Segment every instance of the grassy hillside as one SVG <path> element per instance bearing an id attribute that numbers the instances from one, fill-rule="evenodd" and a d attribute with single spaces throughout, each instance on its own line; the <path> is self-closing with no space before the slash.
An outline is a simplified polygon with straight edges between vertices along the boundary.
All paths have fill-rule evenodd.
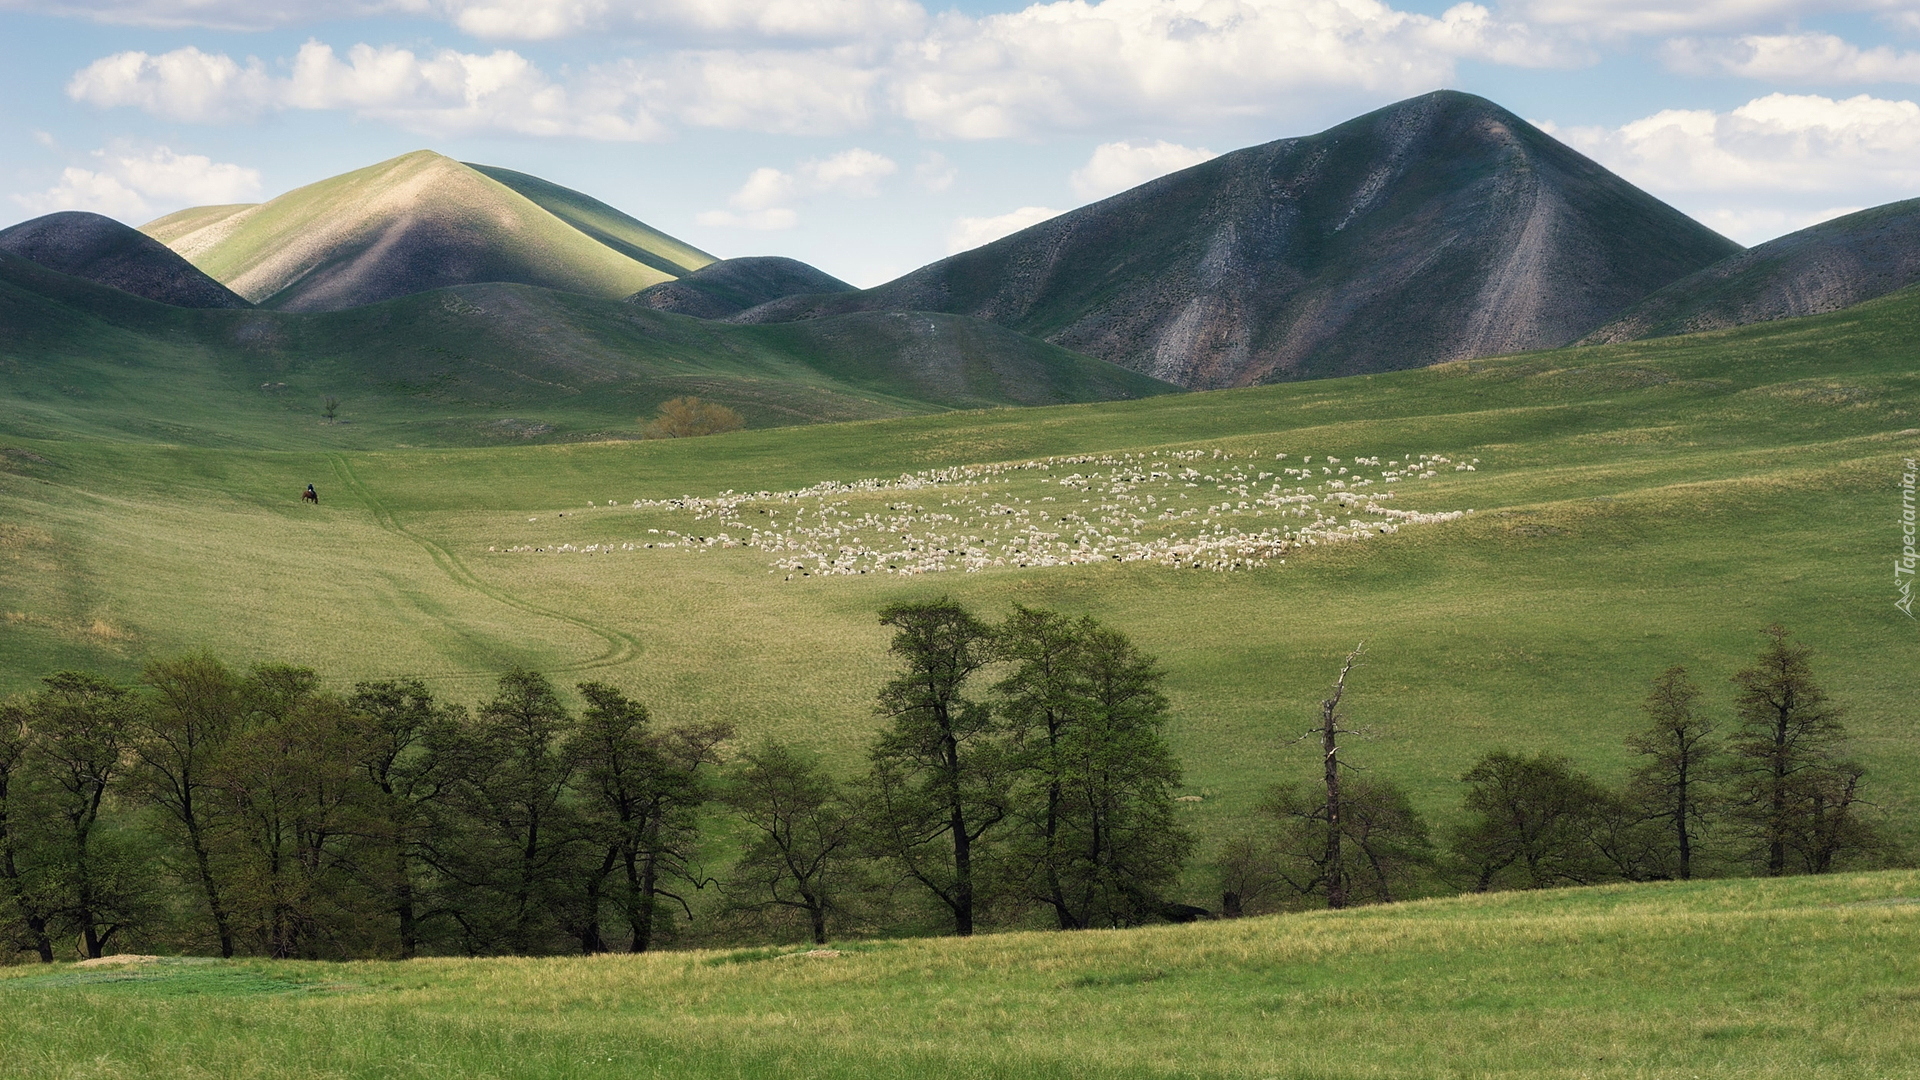
<path id="1" fill-rule="evenodd" d="M 538 177 L 505 168 L 467 163 L 467 167 L 504 185 L 585 234 L 643 264 L 679 278 L 716 261 L 712 255 L 657 230 L 611 206 L 589 196 Z"/>
<path id="2" fill-rule="evenodd" d="M 456 284 L 493 281 L 518 282 L 608 298 L 621 297 L 676 275 L 605 243 L 508 186 L 465 165 L 429 151 L 419 151 L 306 186 L 231 214 L 191 211 L 152 223 L 147 229 L 207 273 L 256 304 L 288 310 L 335 310 Z M 618 233 L 644 227 L 586 199 L 569 216 L 587 215 Z M 701 254 L 686 248 L 682 255 L 697 262 Z"/>
<path id="3" fill-rule="evenodd" d="M 655 285 L 628 298 L 631 304 L 708 319 L 723 319 L 770 301 L 787 296 L 855 291 L 853 286 L 798 260 L 773 256 L 735 258 L 714 263 L 676 280 Z"/>
<path id="4" fill-rule="evenodd" d="M 158 241 L 111 218 L 87 212 L 62 211 L 37 218 L 0 231 L 0 250 L 33 261 L 39 266 L 162 303 L 189 308 L 245 308 L 251 305 Z"/>
<path id="5" fill-rule="evenodd" d="M 1553 749 L 1607 778 L 1621 775 L 1647 680 L 1673 662 L 1692 667 L 1716 716 L 1730 709 L 1729 675 L 1758 651 L 1761 627 L 1781 619 L 1815 649 L 1816 670 L 1848 714 L 1877 804 L 1910 836 L 1920 793 L 1910 669 L 1920 634 L 1893 605 L 1891 520 L 1901 459 L 1920 454 L 1920 296 L 1908 293 L 1828 316 L 1712 334 L 1347 379 L 1107 404 L 933 415 L 681 441 L 465 448 L 423 445 L 457 429 L 402 423 L 403 402 L 378 431 L 416 446 L 362 441 L 367 428 L 244 420 L 231 390 L 189 414 L 191 389 L 165 400 L 187 418 L 176 423 L 108 384 L 118 339 L 101 335 L 72 359 L 74 393 L 49 369 L 7 417 L 0 488 L 0 668 L 11 688 L 70 663 L 131 675 L 144 657 L 204 646 L 239 662 L 277 657 L 319 666 L 331 682 L 414 673 L 469 701 L 512 662 L 615 682 L 668 720 L 715 716 L 815 746 L 849 769 L 873 724 L 871 697 L 890 667 L 874 612 L 889 601 L 948 593 L 993 614 L 1016 602 L 1090 613 L 1124 630 L 1165 663 L 1196 830 L 1211 838 L 1234 826 L 1268 782 L 1311 775 L 1314 754 L 1294 745 L 1339 657 L 1363 639 L 1370 653 L 1347 698 L 1355 721 L 1375 732 L 1353 757 L 1412 788 L 1423 809 L 1449 819 L 1458 805 L 1457 775 L 1488 748 Z M 1334 508 L 1332 480 L 1372 479 L 1421 454 L 1452 459 L 1381 506 L 1465 517 L 1278 553 L 1252 569 L 1217 573 L 1107 556 L 1304 525 L 1266 494 L 1278 482 L 1309 489 L 1315 510 L 1346 520 L 1385 520 L 1362 507 Z M 1110 456 L 1043 469 L 970 471 L 921 488 L 855 488 L 733 505 L 738 524 L 635 501 L 787 489 L 1055 455 Z M 943 550 L 986 549 L 1004 565 L 906 577 L 884 568 L 899 546 L 916 566 Z M 1054 532 L 1047 567 L 1006 556 L 1011 528 Z M 1120 468 L 1200 472 L 1113 493 Z M 207 415 L 234 414 L 235 436 L 212 439 Z M 725 532 L 763 547 L 685 542 Z M 1062 473 L 1100 474 L 1099 488 L 1059 483 Z M 294 498 L 308 481 L 322 491 L 318 511 Z M 818 573 L 843 555 L 857 574 Z M 1303 466 L 1316 475 L 1253 476 Z"/>
<path id="6" fill-rule="evenodd" d="M 458 445 L 635 435 L 661 401 L 690 392 L 740 409 L 753 427 L 914 414 L 940 409 L 1052 403 L 1169 392 L 1171 388 L 1119 368 L 959 317 L 933 317 L 947 333 L 903 328 L 899 316 L 877 314 L 800 329 L 730 327 L 587 297 L 516 285 L 470 285 L 335 313 L 191 312 L 130 298 L 0 253 L 0 396 L 9 403 L 11 433 L 56 438 L 82 434 L 214 446 L 366 448 L 400 443 Z M 337 423 L 321 415 L 328 396 L 339 399 Z"/>
<path id="7" fill-rule="evenodd" d="M 140 231 L 165 244 L 171 245 L 181 237 L 213 227 L 259 204 L 220 204 L 187 208 L 159 218 L 140 227 Z"/>
<path id="8" fill-rule="evenodd" d="M 844 944 L 823 954 L 769 949 L 557 960 L 442 960 L 342 964 L 176 961 L 121 967 L 12 968 L 0 974 L 0 1057 L 16 1075 L 118 1077 L 674 1077 L 1043 1077 L 1608 1080 L 1879 1080 L 1920 1071 L 1920 1026 L 1912 1023 L 1920 970 L 1920 875 L 1901 872 L 1814 879 L 1677 884 L 1483 896 L 1350 911 L 1151 929 Z"/>

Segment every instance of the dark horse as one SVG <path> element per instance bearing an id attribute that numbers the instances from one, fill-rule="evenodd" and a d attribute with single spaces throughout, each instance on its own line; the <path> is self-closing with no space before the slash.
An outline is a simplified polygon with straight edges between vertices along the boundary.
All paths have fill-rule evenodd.
<path id="1" fill-rule="evenodd" d="M 309 483 L 302 495 L 303 501 L 318 504 L 318 498 L 317 493 L 313 485 Z"/>

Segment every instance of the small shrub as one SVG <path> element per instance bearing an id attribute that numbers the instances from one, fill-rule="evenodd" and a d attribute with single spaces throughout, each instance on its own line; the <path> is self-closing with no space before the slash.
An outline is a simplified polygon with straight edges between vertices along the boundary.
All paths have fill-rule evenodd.
<path id="1" fill-rule="evenodd" d="M 738 430 L 745 428 L 745 420 L 731 408 L 689 396 L 671 399 L 661 405 L 657 417 L 647 425 L 642 436 L 648 439 L 681 438 L 701 436 Z"/>

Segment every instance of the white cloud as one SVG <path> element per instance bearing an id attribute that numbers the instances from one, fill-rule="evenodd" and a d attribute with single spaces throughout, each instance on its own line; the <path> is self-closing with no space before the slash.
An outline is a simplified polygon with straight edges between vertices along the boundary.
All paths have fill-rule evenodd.
<path id="1" fill-rule="evenodd" d="M 922 190 L 928 193 L 935 194 L 943 192 L 950 188 L 958 176 L 958 170 L 942 153 L 929 151 L 923 155 L 922 160 L 915 168 L 915 183 Z"/>
<path id="2" fill-rule="evenodd" d="M 865 199 L 879 195 L 879 181 L 899 171 L 897 163 L 882 155 L 857 147 L 824 158 L 802 161 L 791 173 L 770 167 L 757 168 L 729 200 L 730 209 L 701 212 L 696 219 L 704 225 L 769 230 L 793 228 L 798 222 L 798 213 L 789 204 L 824 194 Z"/>
<path id="3" fill-rule="evenodd" d="M 927 19 L 923 7 L 912 0 L 649 0 L 615 4 L 600 0 L 442 0 L 437 6 L 462 30 L 480 37 L 540 39 L 609 31 L 666 29 L 711 36 L 747 36 L 778 39 L 849 40 L 890 33 L 896 35 L 917 32 Z"/>
<path id="4" fill-rule="evenodd" d="M 1887 46 L 1863 49 L 1829 33 L 1803 33 L 1780 35 L 1749 35 L 1732 39 L 1678 39 L 1668 42 L 1661 52 L 1669 67 L 1685 74 L 1722 74 L 1778 82 L 1858 83 L 1920 82 L 1920 53 L 1896 50 Z"/>
<path id="5" fill-rule="evenodd" d="M 772 207 L 763 209 L 743 212 L 721 210 L 705 211 L 696 214 L 696 220 L 699 224 L 715 227 L 738 228 L 765 231 L 789 230 L 798 224 L 798 215 L 794 209 L 783 207 Z"/>
<path id="6" fill-rule="evenodd" d="M 977 19 L 951 14 L 940 19 L 926 39 L 903 51 L 890 75 L 888 89 L 893 109 L 931 135 L 968 138 L 1000 137 L 1076 128 L 1119 117 L 1205 122 L 1224 114 L 1264 115 L 1302 91 L 1346 91 L 1365 96 L 1422 92 L 1450 81 L 1456 60 L 1473 59 L 1505 64 L 1548 65 L 1574 59 L 1560 47 L 1471 3 L 1457 4 L 1438 17 L 1404 13 L 1376 0 L 1101 0 L 1061 0 Z"/>
<path id="7" fill-rule="evenodd" d="M 1272 115 L 1293 108 L 1302 94 L 1351 95 L 1356 103 L 1443 86 L 1463 59 L 1522 66 L 1575 62 L 1581 56 L 1475 3 L 1459 3 L 1438 17 L 1402 12 L 1378 0 L 1060 0 L 978 19 L 952 11 L 934 20 L 878 19 L 875 31 L 834 43 L 763 49 L 685 49 L 585 67 L 555 79 L 512 49 L 483 54 L 355 45 L 341 59 L 329 45 L 310 41 L 291 62 L 273 65 L 185 48 L 157 55 L 131 51 L 102 58 L 75 75 L 68 90 L 75 99 L 103 106 L 131 106 L 174 119 L 218 123 L 289 108 L 340 109 L 433 134 L 485 131 L 624 139 L 660 137 L 672 125 L 814 135 L 861 131 L 888 117 L 904 119 L 934 137 L 982 138 L 1027 135 L 1123 120 L 1212 122 L 1224 115 Z M 500 11 L 541 24 L 571 12 L 614 11 L 604 0 L 579 0 L 570 8 L 502 0 Z M 781 0 L 829 21 L 844 0 Z M 722 23 L 763 0 L 735 0 L 711 9 Z M 878 10 L 908 0 L 857 0 Z"/>
<path id="8" fill-rule="evenodd" d="M 1631 180 L 1746 243 L 1856 207 L 1920 196 L 1920 103 L 1861 95 L 1847 99 L 1777 93 L 1758 98 L 1730 111 L 1667 110 L 1616 128 L 1574 128 L 1555 131 L 1558 136 Z"/>
<path id="9" fill-rule="evenodd" d="M 273 95 L 273 83 L 258 60 L 251 59 L 244 66 L 223 54 L 208 54 L 190 46 L 155 56 L 139 51 L 122 52 L 97 60 L 75 74 L 65 88 L 72 99 L 103 107 L 131 106 L 167 119 L 210 124 L 257 114 Z"/>
<path id="10" fill-rule="evenodd" d="M 1217 155 L 1206 148 L 1192 148 L 1160 140 L 1152 142 L 1119 142 L 1102 144 L 1095 149 L 1086 165 L 1071 174 L 1070 184 L 1076 196 L 1085 202 L 1098 199 L 1135 187 L 1148 181 L 1211 159 Z"/>
<path id="11" fill-rule="evenodd" d="M 342 60 L 329 45 L 308 41 L 293 59 L 287 76 L 270 75 L 258 59 L 241 64 L 224 55 L 210 55 L 190 47 L 155 56 L 136 51 L 107 56 L 76 73 L 66 89 L 72 98 L 102 107 L 129 106 L 171 119 L 212 124 L 284 109 L 345 110 L 412 130 L 436 134 L 499 131 L 521 134 L 627 140 L 662 137 L 667 129 L 639 104 L 634 73 L 617 69 L 590 69 L 569 85 L 555 84 L 527 59 L 508 49 L 481 56 L 445 49 L 426 56 L 401 48 L 355 45 Z"/>
<path id="12" fill-rule="evenodd" d="M 880 180 L 897 172 L 898 164 L 882 155 L 860 148 L 853 148 L 822 160 L 803 163 L 800 171 L 812 191 L 818 193 L 833 193 L 849 197 L 870 198 L 878 195 Z"/>
<path id="13" fill-rule="evenodd" d="M 948 233 L 948 254 L 954 254 L 987 244 L 1030 226 L 1057 216 L 1062 212 L 1047 207 L 1027 206 L 1002 215 L 986 217 L 967 217 L 956 220 Z"/>
<path id="14" fill-rule="evenodd" d="M 44 192 L 13 196 L 13 201 L 35 214 L 72 209 L 87 210 L 118 218 L 139 221 L 153 214 L 156 207 L 164 208 L 249 201 L 258 198 L 263 181 L 258 170 L 234 164 L 216 162 L 202 155 L 180 155 L 163 145 L 144 150 L 124 148 L 94 151 L 92 168 L 71 166 L 64 169 L 59 182 Z"/>
<path id="15" fill-rule="evenodd" d="M 257 30 L 337 20 L 399 15 L 438 18 L 473 36 L 491 39 L 541 40 L 586 35 L 675 33 L 684 36 L 720 36 L 829 41 L 857 40 L 883 34 L 898 36 L 917 32 L 928 16 L 917 0 L 0 0 L 0 9 L 82 18 L 101 23 L 169 28 L 201 27 L 222 30 Z"/>
<path id="16" fill-rule="evenodd" d="M 1886 10 L 1898 6 L 1895 0 L 1520 0 L 1507 6 L 1521 19 L 1546 27 L 1560 27 L 1597 36 L 1630 34 L 1660 36 L 1706 30 L 1740 29 L 1765 24 L 1777 24 L 1803 17 L 1838 12 Z"/>

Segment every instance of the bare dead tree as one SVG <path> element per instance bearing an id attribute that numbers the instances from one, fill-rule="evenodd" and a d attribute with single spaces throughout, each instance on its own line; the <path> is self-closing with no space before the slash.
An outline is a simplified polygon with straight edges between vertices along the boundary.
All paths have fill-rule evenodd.
<path id="1" fill-rule="evenodd" d="M 1301 738 L 1307 738 L 1317 733 L 1322 741 L 1325 800 L 1321 813 L 1326 829 L 1324 858 L 1322 870 L 1328 908 L 1333 909 L 1345 908 L 1347 902 L 1348 882 L 1342 847 L 1343 837 L 1339 736 L 1358 733 L 1341 727 L 1338 710 L 1349 674 L 1364 652 L 1364 643 L 1359 643 L 1348 655 L 1343 663 L 1329 698 L 1322 700 L 1321 723 Z"/>

